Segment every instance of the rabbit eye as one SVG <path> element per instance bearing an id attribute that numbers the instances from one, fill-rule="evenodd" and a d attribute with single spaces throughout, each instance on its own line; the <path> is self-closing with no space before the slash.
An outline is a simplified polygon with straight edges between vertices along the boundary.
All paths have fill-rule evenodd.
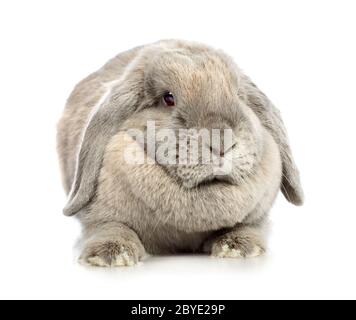
<path id="1" fill-rule="evenodd" d="M 163 100 L 166 106 L 172 107 L 175 106 L 175 100 L 174 95 L 170 92 L 166 92 L 163 96 Z"/>

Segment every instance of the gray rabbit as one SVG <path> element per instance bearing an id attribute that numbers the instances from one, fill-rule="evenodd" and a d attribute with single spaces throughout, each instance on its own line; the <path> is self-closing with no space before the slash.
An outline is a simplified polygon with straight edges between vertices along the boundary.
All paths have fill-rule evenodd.
<path id="1" fill-rule="evenodd" d="M 260 255 L 266 251 L 266 228 L 269 211 L 280 189 L 291 204 L 302 205 L 303 197 L 298 170 L 294 162 L 283 123 L 278 111 L 269 100 L 234 63 L 230 57 L 220 51 L 198 43 L 174 40 L 166 40 L 132 49 L 118 55 L 97 71 L 78 84 L 69 98 L 58 128 L 58 148 L 65 190 L 68 194 L 68 202 L 63 212 L 69 216 L 76 215 L 83 227 L 81 262 L 96 266 L 109 267 L 134 265 L 148 254 L 165 254 L 187 252 L 205 252 L 217 257 L 247 258 Z M 214 171 L 215 164 L 204 163 L 182 164 L 155 160 L 142 163 L 132 163 L 126 159 L 127 150 L 133 146 L 148 159 L 152 160 L 162 141 L 155 137 L 154 151 L 148 152 L 148 139 L 140 143 L 129 130 L 134 129 L 147 134 L 149 121 L 155 122 L 156 130 L 172 129 L 174 133 L 181 129 L 231 130 L 234 138 L 228 145 L 221 137 L 222 152 L 216 156 L 222 160 L 229 154 L 232 169 L 225 173 Z M 174 151 L 179 145 L 175 141 L 170 143 Z"/>

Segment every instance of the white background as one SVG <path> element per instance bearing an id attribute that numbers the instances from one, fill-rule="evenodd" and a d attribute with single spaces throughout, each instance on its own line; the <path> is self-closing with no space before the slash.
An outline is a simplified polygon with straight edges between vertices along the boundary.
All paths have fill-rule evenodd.
<path id="1" fill-rule="evenodd" d="M 78 1 L 23 1 L 11 0 L 0 3 L 0 138 L 1 142 L 0 219 L 0 298 L 86 298 L 113 299 L 172 298 L 199 299 L 356 298 L 356 269 L 355 148 L 356 19 L 355 1 L 222 1 L 134 1 Z M 264 257 L 249 261 L 225 260 L 194 256 L 150 258 L 132 269 L 98 270 L 79 266 L 74 259 L 73 247 L 80 230 L 77 220 L 64 217 L 61 213 L 65 198 L 61 185 L 55 148 L 55 127 L 67 97 L 75 84 L 119 52 L 141 44 L 158 40 L 164 38 L 178 38 L 196 40 L 224 49 L 268 95 L 280 109 L 284 117 L 296 159 L 301 171 L 307 201 L 303 208 L 293 207 L 280 196 L 272 212 L 273 227 L 269 253 Z"/>

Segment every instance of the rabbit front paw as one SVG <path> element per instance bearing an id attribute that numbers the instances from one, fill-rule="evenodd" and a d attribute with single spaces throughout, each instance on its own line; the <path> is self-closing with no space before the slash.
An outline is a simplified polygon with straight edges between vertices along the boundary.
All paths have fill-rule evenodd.
<path id="1" fill-rule="evenodd" d="M 257 257 L 265 253 L 265 249 L 261 244 L 253 242 L 249 239 L 244 237 L 240 237 L 237 235 L 227 235 L 217 240 L 212 244 L 211 251 L 211 255 L 215 257 L 224 258 L 250 258 Z"/>
<path id="2" fill-rule="evenodd" d="M 94 266 L 99 267 L 111 267 L 132 266 L 136 265 L 140 259 L 139 250 L 135 244 L 136 243 L 120 240 L 111 240 L 107 241 L 104 241 L 89 243 L 85 248 L 79 260 L 82 264 Z"/>

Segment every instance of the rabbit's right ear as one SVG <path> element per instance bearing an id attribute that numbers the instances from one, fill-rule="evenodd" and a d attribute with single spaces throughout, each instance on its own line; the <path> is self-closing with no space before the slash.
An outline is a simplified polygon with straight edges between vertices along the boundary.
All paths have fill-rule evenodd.
<path id="1" fill-rule="evenodd" d="M 132 72 L 127 73 L 119 80 L 111 84 L 107 92 L 101 99 L 93 111 L 86 126 L 80 147 L 76 165 L 76 171 L 74 180 L 66 207 L 64 209 L 64 214 L 70 216 L 75 214 L 88 204 L 95 194 L 96 186 L 103 160 L 105 149 L 111 137 L 117 133 L 122 122 L 134 113 L 138 106 L 143 92 L 143 84 L 142 73 L 132 70 Z"/>

